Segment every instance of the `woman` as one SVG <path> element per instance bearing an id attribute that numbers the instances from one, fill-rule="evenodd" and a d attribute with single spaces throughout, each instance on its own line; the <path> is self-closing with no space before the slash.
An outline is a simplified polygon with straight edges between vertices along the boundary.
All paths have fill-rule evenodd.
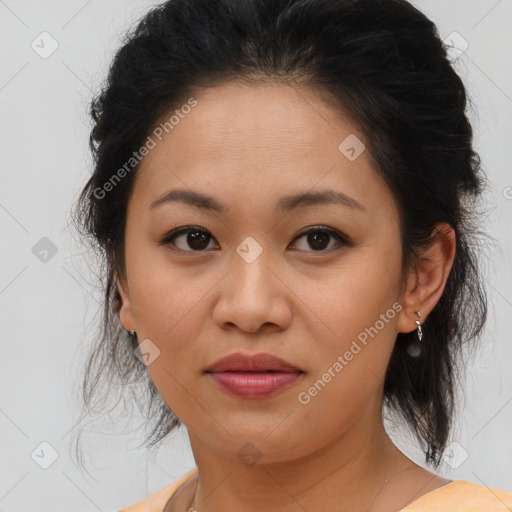
<path id="1" fill-rule="evenodd" d="M 437 469 L 447 448 L 454 410 L 458 363 L 463 340 L 478 341 L 488 310 L 475 247 L 477 207 L 485 182 L 465 111 L 467 98 L 463 83 L 453 70 L 434 24 L 405 0 L 171 0 L 149 11 L 115 57 L 103 93 L 92 103 L 94 171 L 78 202 L 77 219 L 107 262 L 103 335 L 92 355 L 84 388 L 89 403 L 102 372 L 107 369 L 125 382 L 145 378 L 150 395 L 149 412 L 157 403 L 152 441 L 157 443 L 182 422 L 187 428 L 197 467 L 159 492 L 123 511 L 320 511 L 503 511 L 512 508 L 512 493 L 461 480 L 450 481 L 414 463 L 393 444 L 382 425 L 384 407 L 404 419 L 424 450 L 426 463 Z"/>

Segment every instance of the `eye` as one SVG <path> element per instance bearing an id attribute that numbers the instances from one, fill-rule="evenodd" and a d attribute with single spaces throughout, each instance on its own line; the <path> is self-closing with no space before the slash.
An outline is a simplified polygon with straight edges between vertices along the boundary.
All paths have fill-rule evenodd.
<path id="1" fill-rule="evenodd" d="M 342 245 L 350 245 L 349 239 L 347 239 L 337 231 L 323 226 L 316 226 L 301 232 L 294 240 L 298 240 L 305 237 L 308 244 L 313 247 L 313 251 L 307 251 L 310 252 L 325 252 L 326 244 L 328 245 L 329 238 L 334 238 Z M 291 245 L 295 246 L 296 242 Z M 332 250 L 332 247 L 328 248 Z"/>
<path id="2" fill-rule="evenodd" d="M 197 226 L 185 226 L 169 232 L 159 243 L 159 245 L 173 245 L 185 252 L 201 252 L 208 248 L 209 243 L 215 238 L 206 230 Z M 301 238 L 307 237 L 307 242 L 314 250 L 309 252 L 325 252 L 326 246 L 330 250 L 328 246 L 329 239 L 334 239 L 342 245 L 351 245 L 350 241 L 336 230 L 322 226 L 316 226 L 303 231 L 292 241 L 292 248 L 295 249 L 297 245 L 295 241 Z M 183 238 L 179 244 L 175 242 L 181 238 Z M 297 250 L 305 250 L 300 248 Z"/>
<path id="3" fill-rule="evenodd" d="M 199 227 L 193 226 L 184 226 L 169 233 L 158 243 L 161 245 L 177 245 L 180 250 L 187 252 L 200 252 L 207 248 L 209 241 L 213 239 L 212 235 L 207 231 Z M 179 239 L 184 236 L 181 247 L 175 243 L 175 240 Z M 191 251 L 187 249 L 186 244 L 190 248 L 193 250 Z"/>

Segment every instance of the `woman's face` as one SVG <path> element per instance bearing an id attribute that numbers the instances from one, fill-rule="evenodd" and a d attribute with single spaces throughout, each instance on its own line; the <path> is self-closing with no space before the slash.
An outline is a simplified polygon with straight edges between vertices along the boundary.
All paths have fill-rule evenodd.
<path id="1" fill-rule="evenodd" d="M 206 90 L 194 97 L 198 103 L 192 108 L 183 108 L 168 128 L 152 133 L 152 147 L 141 163 L 128 207 L 125 242 L 127 279 L 122 290 L 123 304 L 120 315 L 124 328 L 136 330 L 151 378 L 165 402 L 187 427 L 190 435 L 229 457 L 235 457 L 250 442 L 267 462 L 290 459 L 311 453 L 357 426 L 362 432 L 381 420 L 382 387 L 388 361 L 400 326 L 415 329 L 414 319 L 404 317 L 400 284 L 401 246 L 397 207 L 387 187 L 378 179 L 362 143 L 364 137 L 355 126 L 325 105 L 312 91 L 281 85 L 248 86 L 224 85 Z M 221 388 L 206 369 L 221 357 L 237 352 L 248 354 L 270 353 L 303 370 L 289 384 L 273 394 L 256 397 L 235 395 Z M 167 200 L 151 205 L 175 189 L 209 197 L 220 209 L 206 208 L 207 201 Z M 328 192 L 345 200 L 283 200 L 288 197 Z M 190 231 L 161 243 L 172 230 L 191 225 Z M 300 234 L 307 228 L 322 227 L 318 234 Z"/>

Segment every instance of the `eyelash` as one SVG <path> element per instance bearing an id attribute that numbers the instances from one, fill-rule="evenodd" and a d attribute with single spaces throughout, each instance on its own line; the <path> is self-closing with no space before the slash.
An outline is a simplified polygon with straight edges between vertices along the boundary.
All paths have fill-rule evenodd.
<path id="1" fill-rule="evenodd" d="M 308 234 L 317 232 L 326 233 L 337 240 L 342 246 L 351 246 L 353 245 L 351 241 L 336 230 L 320 225 L 308 228 L 298 233 L 293 241 L 297 240 Z M 198 226 L 185 226 L 176 229 L 166 234 L 164 238 L 159 241 L 159 245 L 170 245 L 175 238 L 183 234 L 186 234 L 190 232 L 199 232 L 205 234 L 210 235 L 211 239 L 215 238 L 206 230 Z M 205 249 L 199 250 L 191 250 L 175 249 L 178 251 L 188 253 L 198 253 L 205 252 Z M 303 252 L 323 253 L 322 252 L 326 253 L 336 249 L 337 248 L 332 248 L 328 249 L 307 251 Z"/>

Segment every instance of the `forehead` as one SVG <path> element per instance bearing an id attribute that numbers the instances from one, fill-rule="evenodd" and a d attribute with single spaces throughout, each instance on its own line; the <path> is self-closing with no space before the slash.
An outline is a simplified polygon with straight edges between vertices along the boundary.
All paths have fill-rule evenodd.
<path id="1" fill-rule="evenodd" d="M 144 159 L 137 173 L 146 202 L 152 202 L 166 190 L 175 186 L 206 192 L 219 191 L 226 197 L 255 201 L 255 196 L 273 201 L 279 197 L 311 189 L 336 189 L 353 197 L 364 204 L 364 199 L 386 191 L 372 166 L 363 142 L 365 138 L 358 128 L 339 112 L 330 107 L 312 90 L 280 84 L 250 86 L 239 84 L 229 84 L 206 89 L 193 96 L 197 103 L 193 108 L 184 110 L 158 139 L 154 136 L 155 146 Z M 347 158 L 345 140 L 361 154 L 354 159 Z"/>
<path id="2" fill-rule="evenodd" d="M 184 143 L 209 152 L 212 157 L 226 158 L 226 156 L 242 158 L 249 153 L 259 152 L 264 159 L 267 154 L 270 159 L 306 156 L 310 157 L 318 153 L 316 148 L 329 146 L 337 152 L 339 137 L 344 133 L 350 134 L 358 130 L 350 122 L 323 102 L 313 90 L 282 84 L 263 84 L 255 86 L 240 84 L 227 84 L 200 91 L 196 99 L 198 104 L 173 130 L 175 145 Z"/>

